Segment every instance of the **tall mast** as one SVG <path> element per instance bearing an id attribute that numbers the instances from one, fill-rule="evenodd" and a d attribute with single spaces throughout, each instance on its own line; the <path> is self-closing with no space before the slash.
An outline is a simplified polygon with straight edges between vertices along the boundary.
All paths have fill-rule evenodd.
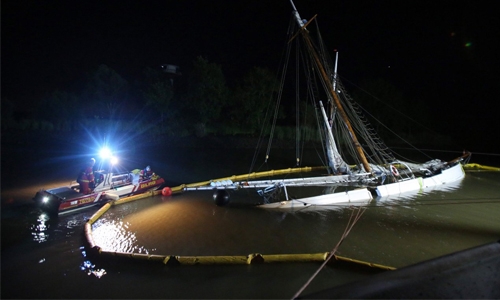
<path id="1" fill-rule="evenodd" d="M 333 87 L 332 83 L 323 66 L 316 51 L 313 46 L 309 36 L 309 34 L 305 28 L 305 25 L 300 16 L 294 5 L 293 0 L 290 1 L 294 10 L 293 12 L 296 19 L 300 27 L 300 31 L 304 39 L 309 50 L 312 55 L 318 69 L 323 79 L 328 87 L 328 91 L 334 102 L 339 112 L 342 119 L 346 125 L 351 137 L 353 144 L 364 167 L 366 172 L 371 172 L 371 168 L 368 162 L 361 146 L 357 138 L 349 120 L 345 111 L 342 106 L 337 94 Z"/>
<path id="2" fill-rule="evenodd" d="M 336 93 L 337 90 L 336 88 L 337 80 L 337 75 L 338 57 L 338 53 L 336 50 L 336 55 L 334 68 L 333 85 L 333 89 Z M 334 110 L 333 104 L 330 108 L 330 116 L 332 116 L 333 118 Z"/>
<path id="3" fill-rule="evenodd" d="M 337 73 L 338 59 L 338 53 L 336 50 L 336 55 L 335 62 L 334 71 L 333 84 L 333 88 L 335 92 L 336 90 Z"/>

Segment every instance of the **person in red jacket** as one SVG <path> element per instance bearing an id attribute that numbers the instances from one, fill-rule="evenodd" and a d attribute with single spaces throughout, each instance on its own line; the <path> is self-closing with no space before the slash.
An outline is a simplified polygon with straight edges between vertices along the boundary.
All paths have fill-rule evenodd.
<path id="1" fill-rule="evenodd" d="M 94 179 L 93 168 L 95 163 L 95 159 L 91 158 L 87 164 L 80 172 L 77 181 L 80 185 L 80 193 L 86 194 L 90 194 L 91 193 L 93 188 L 94 188 Z"/>

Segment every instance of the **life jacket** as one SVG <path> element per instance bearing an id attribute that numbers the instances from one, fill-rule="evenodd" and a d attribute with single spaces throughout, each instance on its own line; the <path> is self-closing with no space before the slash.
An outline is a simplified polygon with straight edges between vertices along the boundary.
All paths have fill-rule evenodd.
<path id="1" fill-rule="evenodd" d="M 85 182 L 93 182 L 94 180 L 93 169 L 90 167 L 84 167 L 79 173 L 77 177 L 77 181 L 78 183 Z"/>
<path id="2" fill-rule="evenodd" d="M 77 183 L 81 183 L 85 176 L 85 173 L 83 168 L 82 171 L 81 169 L 77 176 Z"/>

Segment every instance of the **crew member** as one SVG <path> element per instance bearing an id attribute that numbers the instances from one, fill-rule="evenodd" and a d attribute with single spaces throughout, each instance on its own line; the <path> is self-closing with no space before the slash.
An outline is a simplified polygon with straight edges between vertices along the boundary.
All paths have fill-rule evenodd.
<path id="1" fill-rule="evenodd" d="M 148 165 L 145 169 L 141 170 L 140 175 L 140 179 L 141 181 L 150 179 L 153 175 L 153 173 L 149 165 Z"/>
<path id="2" fill-rule="evenodd" d="M 77 181 L 80 185 L 80 193 L 82 193 L 86 195 L 91 193 L 93 188 L 94 188 L 94 179 L 93 168 L 95 163 L 95 159 L 91 158 L 86 165 L 80 172 Z"/>

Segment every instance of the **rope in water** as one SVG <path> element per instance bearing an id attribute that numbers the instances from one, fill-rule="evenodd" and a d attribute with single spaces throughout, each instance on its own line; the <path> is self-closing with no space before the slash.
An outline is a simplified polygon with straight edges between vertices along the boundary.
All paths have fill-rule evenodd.
<path id="1" fill-rule="evenodd" d="M 335 253 L 356 223 L 359 220 L 366 209 L 366 207 L 362 207 L 353 210 L 350 217 L 347 225 L 340 239 L 331 252 L 327 258 L 313 275 L 309 279 L 302 287 L 291 299 L 297 299 L 304 290 L 314 279 L 329 261 L 335 254 Z M 356 216 L 354 216 L 354 211 L 357 211 Z"/>

